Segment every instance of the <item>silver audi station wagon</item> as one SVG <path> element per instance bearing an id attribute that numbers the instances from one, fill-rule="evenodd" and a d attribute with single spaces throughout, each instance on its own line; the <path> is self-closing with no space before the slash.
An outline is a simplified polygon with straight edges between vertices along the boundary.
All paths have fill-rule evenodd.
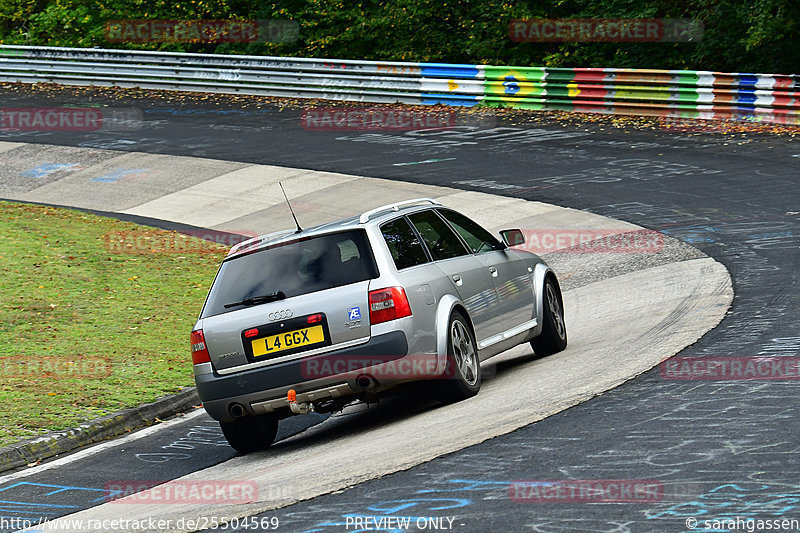
<path id="1" fill-rule="evenodd" d="M 562 299 L 557 276 L 538 255 L 512 248 L 525 243 L 520 229 L 501 230 L 502 242 L 469 218 L 430 199 L 417 199 L 377 208 L 357 216 L 303 230 L 289 230 L 249 239 L 233 247 L 222 263 L 190 338 L 197 391 L 209 416 L 218 420 L 230 446 L 243 453 L 264 449 L 274 442 L 279 420 L 299 413 L 335 411 L 358 399 L 369 401 L 399 383 L 426 380 L 441 402 L 455 402 L 477 394 L 482 383 L 480 362 L 522 343 L 530 342 L 536 355 L 548 355 L 565 349 L 567 342 Z"/>

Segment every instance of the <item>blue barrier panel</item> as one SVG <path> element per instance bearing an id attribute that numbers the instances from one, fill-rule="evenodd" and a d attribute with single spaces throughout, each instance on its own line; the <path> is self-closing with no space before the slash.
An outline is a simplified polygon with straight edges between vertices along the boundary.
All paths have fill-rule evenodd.
<path id="1" fill-rule="evenodd" d="M 436 63 L 420 63 L 421 73 L 423 77 L 456 78 L 464 79 L 473 78 L 477 78 L 479 74 L 479 70 L 475 65 Z"/>
<path id="2" fill-rule="evenodd" d="M 743 73 L 738 73 L 738 83 L 740 87 L 750 87 L 754 88 L 759 80 L 759 76 L 757 74 Z"/>

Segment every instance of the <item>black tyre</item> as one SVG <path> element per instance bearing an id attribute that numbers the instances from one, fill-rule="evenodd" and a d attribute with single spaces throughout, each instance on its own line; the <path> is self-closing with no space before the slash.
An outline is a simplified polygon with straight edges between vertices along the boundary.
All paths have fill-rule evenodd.
<path id="1" fill-rule="evenodd" d="M 268 414 L 256 416 L 249 416 L 230 422 L 220 422 L 221 429 L 228 443 L 237 451 L 243 454 L 263 450 L 267 448 L 274 442 L 278 428 L 278 418 L 273 415 Z"/>
<path id="2" fill-rule="evenodd" d="M 481 371 L 476 343 L 467 319 L 460 312 L 456 312 L 451 316 L 448 327 L 447 364 L 444 375 L 440 379 L 434 380 L 434 393 L 442 403 L 452 403 L 466 399 L 477 394 L 481 385 Z"/>
<path id="3" fill-rule="evenodd" d="M 545 356 L 565 350 L 567 344 L 567 334 L 563 311 L 563 302 L 559 287 L 551 277 L 546 277 L 544 286 L 543 321 L 541 334 L 530 342 L 536 356 Z"/>

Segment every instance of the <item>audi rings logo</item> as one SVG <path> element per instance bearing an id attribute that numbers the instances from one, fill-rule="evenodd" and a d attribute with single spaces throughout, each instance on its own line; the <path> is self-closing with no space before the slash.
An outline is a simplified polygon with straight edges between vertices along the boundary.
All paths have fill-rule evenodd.
<path id="1" fill-rule="evenodd" d="M 292 317 L 293 313 L 291 309 L 287 309 L 270 313 L 269 312 L 268 319 L 271 321 L 286 319 Z"/>

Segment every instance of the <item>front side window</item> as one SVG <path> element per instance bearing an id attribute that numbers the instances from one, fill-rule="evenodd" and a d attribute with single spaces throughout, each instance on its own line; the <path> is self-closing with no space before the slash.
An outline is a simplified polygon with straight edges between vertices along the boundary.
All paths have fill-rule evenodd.
<path id="1" fill-rule="evenodd" d="M 419 233 L 431 253 L 434 260 L 441 260 L 466 255 L 469 253 L 464 247 L 458 237 L 442 219 L 434 211 L 425 211 L 409 215 L 409 218 Z"/>
<path id="2" fill-rule="evenodd" d="M 381 231 L 394 261 L 395 267 L 399 270 L 428 262 L 427 256 L 419 239 L 405 218 L 400 218 L 381 226 Z"/>
<path id="3" fill-rule="evenodd" d="M 440 214 L 454 227 L 474 253 L 484 252 L 494 250 L 499 250 L 503 248 L 502 244 L 493 235 L 478 224 L 467 217 L 457 212 L 449 210 L 439 210 Z"/>

